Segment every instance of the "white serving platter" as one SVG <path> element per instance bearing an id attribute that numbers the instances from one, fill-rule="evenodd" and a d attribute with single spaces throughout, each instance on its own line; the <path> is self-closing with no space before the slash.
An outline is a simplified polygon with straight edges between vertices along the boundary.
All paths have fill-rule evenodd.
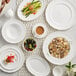
<path id="1" fill-rule="evenodd" d="M 18 9 L 17 12 L 19 18 L 24 21 L 29 21 L 33 20 L 37 18 L 43 13 L 45 6 L 44 7 L 45 3 L 44 5 L 42 0 L 39 1 L 42 3 L 42 7 L 38 10 L 37 14 L 28 16 L 27 18 L 23 15 L 21 11 L 26 4 L 30 2 L 32 2 L 32 0 L 23 0 Z"/>
<path id="2" fill-rule="evenodd" d="M 24 59 L 24 54 L 21 49 L 17 46 L 16 45 L 12 45 L 8 44 L 9 45 L 6 45 L 0 48 L 0 59 L 1 57 L 0 62 L 0 69 L 5 72 L 10 73 L 16 72 L 17 71 L 23 66 L 25 58 Z M 6 65 L 2 62 L 5 56 L 9 54 L 10 53 L 12 52 L 16 54 L 16 57 L 17 61 L 16 59 L 15 63 L 10 64 Z"/>
<path id="3" fill-rule="evenodd" d="M 41 57 L 36 55 L 34 55 L 29 57 L 28 57 L 26 61 L 26 66 L 29 72 L 31 72 L 33 75 L 38 76 L 47 76 L 50 72 L 50 68 L 49 64 L 45 61 L 46 60 Z"/>

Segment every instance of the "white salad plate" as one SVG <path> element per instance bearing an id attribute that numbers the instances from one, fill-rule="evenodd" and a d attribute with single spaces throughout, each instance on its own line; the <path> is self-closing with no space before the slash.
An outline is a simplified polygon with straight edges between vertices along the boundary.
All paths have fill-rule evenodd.
<path id="1" fill-rule="evenodd" d="M 26 30 L 26 29 L 25 25 L 21 22 L 15 19 L 11 19 L 7 21 L 2 28 L 2 35 L 5 40 L 10 43 L 17 43 L 23 40 L 25 36 Z"/>
<path id="2" fill-rule="evenodd" d="M 24 21 L 30 21 L 35 19 L 41 15 L 43 13 L 44 9 L 44 5 L 42 0 L 40 0 L 40 1 L 42 5 L 41 7 L 35 15 L 32 15 L 32 14 L 27 17 L 27 18 L 22 14 L 22 10 L 24 6 L 28 3 L 34 1 L 32 0 L 23 0 L 18 9 L 17 12 L 19 18 Z"/>
<path id="3" fill-rule="evenodd" d="M 41 57 L 36 55 L 35 55 L 28 57 L 26 61 L 26 66 L 29 72 L 31 72 L 33 75 L 38 76 L 47 76 L 50 72 L 50 67 L 48 63 Z"/>
<path id="4" fill-rule="evenodd" d="M 61 30 L 65 30 L 71 28 L 75 23 L 75 14 L 76 12 L 74 6 L 68 1 L 61 0 L 63 1 L 59 0 L 55 1 L 55 0 L 51 2 L 50 3 L 47 8 L 45 13 L 47 22 L 51 25 L 49 26 L 51 26 L 56 29 Z"/>
<path id="5" fill-rule="evenodd" d="M 43 44 L 43 52 L 46 59 L 51 63 L 58 65 L 62 65 L 67 63 L 72 60 L 75 54 L 73 53 L 75 53 L 74 48 L 74 44 L 72 43 L 74 43 L 72 39 L 65 34 L 61 32 L 53 32 L 55 33 L 51 33 L 45 40 Z M 66 41 L 67 39 L 70 45 L 70 49 L 68 55 L 65 57 L 60 59 L 58 58 L 53 57 L 50 53 L 48 47 L 51 42 L 54 38 L 56 38 L 57 37 L 62 37 L 66 39 Z"/>
<path id="6" fill-rule="evenodd" d="M 25 58 L 24 59 L 24 54 L 20 48 L 18 46 L 14 45 L 8 45 L 10 44 L 6 45 L 1 48 L 0 49 L 0 69 L 5 72 L 10 73 L 16 72 L 17 71 L 23 66 Z M 16 60 L 14 60 L 14 63 L 10 63 L 6 64 L 4 62 L 4 58 L 5 60 L 7 56 L 11 54 L 16 56 L 15 57 Z"/>

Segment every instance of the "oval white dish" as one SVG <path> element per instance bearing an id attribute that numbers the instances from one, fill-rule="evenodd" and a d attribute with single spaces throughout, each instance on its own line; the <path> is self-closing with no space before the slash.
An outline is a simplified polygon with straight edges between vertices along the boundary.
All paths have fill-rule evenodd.
<path id="1" fill-rule="evenodd" d="M 31 57 L 27 58 L 26 62 L 26 66 L 27 68 L 33 75 L 38 76 L 47 76 L 50 72 L 50 67 L 48 63 L 42 58 L 40 56 L 32 55 L 34 56 L 29 56 Z"/>

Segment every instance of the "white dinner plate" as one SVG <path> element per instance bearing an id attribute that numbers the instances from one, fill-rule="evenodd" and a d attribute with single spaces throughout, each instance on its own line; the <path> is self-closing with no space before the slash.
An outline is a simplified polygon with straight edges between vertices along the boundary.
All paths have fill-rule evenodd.
<path id="1" fill-rule="evenodd" d="M 45 40 L 43 44 L 43 52 L 46 59 L 50 62 L 57 65 L 62 65 L 67 63 L 72 60 L 75 54 L 73 53 L 75 53 L 74 48 L 74 44 L 72 43 L 74 43 L 72 39 L 69 37 L 67 37 L 67 35 L 61 32 L 53 32 L 55 33 L 51 33 Z M 67 56 L 61 59 L 56 58 L 52 56 L 49 52 L 49 51 L 48 47 L 51 41 L 55 38 L 57 37 L 62 37 L 69 41 L 70 46 L 70 50 Z"/>
<path id="2" fill-rule="evenodd" d="M 22 11 L 21 11 L 26 4 L 33 1 L 34 0 L 23 0 L 18 9 L 17 12 L 19 18 L 24 21 L 30 21 L 35 19 L 40 16 L 43 12 L 45 7 L 44 8 L 45 3 L 44 5 L 42 0 L 39 1 L 42 3 L 42 6 L 35 15 L 32 15 L 32 14 L 26 18 L 22 13 Z"/>
<path id="3" fill-rule="evenodd" d="M 48 63 L 42 58 L 40 56 L 34 55 L 32 57 L 31 55 L 28 59 L 27 57 L 26 64 L 26 66 L 29 72 L 31 72 L 33 75 L 38 76 L 47 76 L 50 72 L 50 67 Z"/>
<path id="4" fill-rule="evenodd" d="M 18 46 L 14 45 L 6 45 L 1 48 L 0 49 L 0 68 L 2 71 L 10 73 L 18 71 L 23 65 L 24 63 L 24 59 L 25 61 L 24 55 L 22 51 Z M 6 56 L 10 54 L 10 53 L 14 53 L 15 54 L 15 58 L 17 60 L 13 63 L 5 64 L 4 63 L 3 61 Z"/>
<path id="5" fill-rule="evenodd" d="M 76 13 L 75 9 L 72 4 L 68 1 L 63 1 L 59 0 L 55 1 L 55 0 L 51 2 L 50 3 L 47 8 L 46 11 L 45 16 L 46 14 L 46 19 L 47 21 L 50 25 L 51 26 L 56 29 L 61 30 L 65 30 L 70 28 L 74 25 L 76 21 L 75 20 L 75 13 Z"/>
<path id="6" fill-rule="evenodd" d="M 2 35 L 5 40 L 10 43 L 17 43 L 23 40 L 25 36 L 26 30 L 26 29 L 23 23 L 15 19 L 11 19 L 7 21 L 2 28 Z"/>

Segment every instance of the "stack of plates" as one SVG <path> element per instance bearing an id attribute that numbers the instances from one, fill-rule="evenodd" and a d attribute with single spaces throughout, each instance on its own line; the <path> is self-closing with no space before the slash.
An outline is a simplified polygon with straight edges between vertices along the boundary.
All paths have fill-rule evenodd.
<path id="1" fill-rule="evenodd" d="M 18 47 L 14 45 L 7 45 L 3 46 L 0 50 L 0 69 L 4 71 L 4 72 L 8 72 L 9 73 L 15 72 L 21 68 L 24 63 L 24 55 L 21 49 Z M 11 55 L 9 54 L 15 55 L 15 61 L 12 63 L 5 64 L 4 61 L 5 57 L 7 57 L 9 55 Z"/>

